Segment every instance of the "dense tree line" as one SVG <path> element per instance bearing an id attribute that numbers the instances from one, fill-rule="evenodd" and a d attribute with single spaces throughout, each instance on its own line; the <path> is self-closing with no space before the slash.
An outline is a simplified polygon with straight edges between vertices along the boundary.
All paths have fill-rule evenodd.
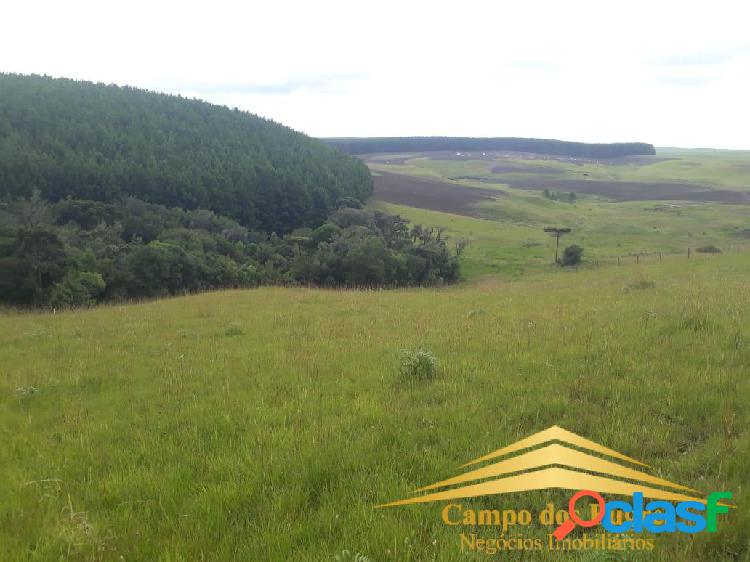
<path id="1" fill-rule="evenodd" d="M 324 143 L 257 116 L 199 101 L 130 88 L 37 76 L 0 74 L 0 197 L 26 198 L 38 190 L 42 198 L 54 202 L 68 197 L 111 203 L 129 196 L 146 202 L 187 209 L 207 209 L 231 218 L 250 229 L 284 233 L 299 227 L 315 227 L 323 222 L 341 197 L 365 198 L 372 192 L 372 179 L 364 164 Z"/>
<path id="2" fill-rule="evenodd" d="M 470 151 L 501 151 L 524 152 L 550 155 L 589 158 L 610 158 L 639 155 L 655 155 L 654 145 L 643 143 L 622 143 L 596 144 L 543 139 L 531 139 L 506 137 L 492 138 L 448 137 L 381 137 L 379 138 L 333 138 L 321 139 L 332 146 L 351 155 L 385 152 Z"/>
<path id="3" fill-rule="evenodd" d="M 282 236 L 249 230 L 236 221 L 205 209 L 185 210 L 149 203 L 130 197 L 110 202 L 66 198 L 52 204 L 35 193 L 28 199 L 0 201 L 0 302 L 22 305 L 59 307 L 88 305 L 100 301 L 163 296 L 216 288 L 252 287 L 264 284 L 307 284 L 332 287 L 341 286 L 355 287 L 429 285 L 455 282 L 459 276 L 458 254 L 463 246 L 450 251 L 440 231 L 410 225 L 402 217 L 364 210 L 356 198 L 343 198 L 324 223 L 315 229 L 301 228 Z"/>

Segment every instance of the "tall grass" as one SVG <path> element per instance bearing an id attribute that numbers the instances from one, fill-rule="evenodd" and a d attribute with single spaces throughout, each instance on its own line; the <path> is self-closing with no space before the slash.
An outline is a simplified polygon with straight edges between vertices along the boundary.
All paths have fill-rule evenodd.
<path id="1" fill-rule="evenodd" d="M 747 475 L 750 471 L 750 377 L 750 255 L 724 255 L 591 271 L 542 273 L 521 283 L 489 279 L 454 288 L 368 292 L 272 288 L 226 292 L 53 315 L 7 312 L 0 320 L 0 560 L 170 560 L 333 560 L 345 551 L 379 561 L 473 559 L 458 548 L 457 531 L 440 523 L 440 504 L 377 510 L 374 505 L 406 496 L 413 489 L 453 475 L 460 464 L 555 423 L 649 464 L 657 475 L 706 492 L 731 489 L 737 506 L 714 534 L 658 537 L 655 550 L 639 559 L 668 560 L 740 560 L 748 557 Z M 440 375 L 428 384 L 399 385 L 399 350 L 430 349 L 440 360 Z M 495 501 L 539 506 L 551 495 L 542 492 Z M 649 290 L 623 291 L 641 272 L 655 283 Z M 519 560 L 523 554 L 508 552 L 502 557 Z"/>

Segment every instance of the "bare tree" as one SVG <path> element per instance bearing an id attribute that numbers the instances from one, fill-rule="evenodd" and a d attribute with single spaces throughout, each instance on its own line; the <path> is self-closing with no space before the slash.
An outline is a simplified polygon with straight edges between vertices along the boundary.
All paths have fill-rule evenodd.
<path id="1" fill-rule="evenodd" d="M 459 239 L 456 243 L 455 249 L 455 253 L 456 257 L 460 257 L 461 255 L 465 249 L 469 244 L 469 240 L 464 238 L 463 239 Z"/>

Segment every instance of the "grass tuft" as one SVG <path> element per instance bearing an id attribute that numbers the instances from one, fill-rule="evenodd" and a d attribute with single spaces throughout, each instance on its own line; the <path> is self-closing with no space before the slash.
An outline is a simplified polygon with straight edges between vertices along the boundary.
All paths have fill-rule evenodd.
<path id="1" fill-rule="evenodd" d="M 439 362 L 437 358 L 431 351 L 423 349 L 417 349 L 415 350 L 405 350 L 401 352 L 401 359 L 399 372 L 402 380 L 410 381 L 424 381 L 434 379 L 437 374 L 438 366 Z"/>

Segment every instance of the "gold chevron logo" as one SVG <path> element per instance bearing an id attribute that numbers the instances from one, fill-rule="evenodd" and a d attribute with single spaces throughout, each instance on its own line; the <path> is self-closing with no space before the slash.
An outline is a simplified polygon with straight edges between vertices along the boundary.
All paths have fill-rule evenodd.
<path id="1" fill-rule="evenodd" d="M 631 495 L 640 491 L 644 497 L 677 502 L 686 501 L 707 502 L 691 494 L 701 494 L 695 490 L 643 472 L 648 465 L 554 425 L 547 429 L 464 464 L 459 468 L 465 468 L 496 460 L 479 468 L 475 468 L 461 474 L 414 490 L 422 495 L 383 504 L 377 507 L 387 507 L 545 489 L 586 490 L 619 495 Z M 591 452 L 627 463 L 615 462 L 589 453 Z"/>

